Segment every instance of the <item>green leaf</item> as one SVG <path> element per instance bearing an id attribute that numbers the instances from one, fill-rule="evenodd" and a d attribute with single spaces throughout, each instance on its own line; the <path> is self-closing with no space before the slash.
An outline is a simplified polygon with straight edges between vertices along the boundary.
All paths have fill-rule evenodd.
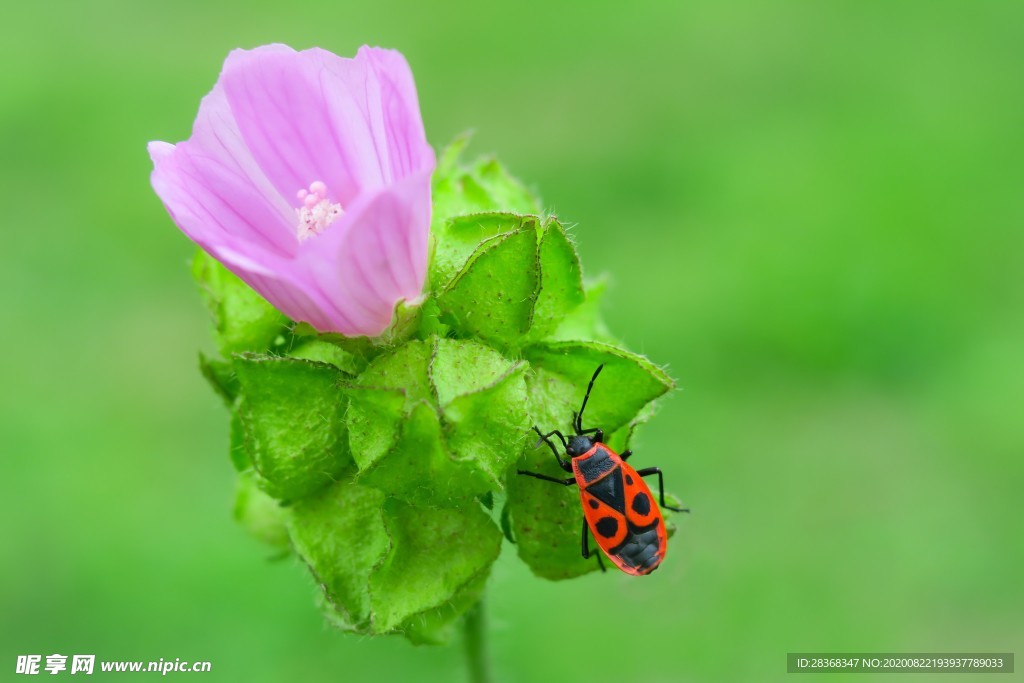
<path id="1" fill-rule="evenodd" d="M 245 443 L 245 432 L 240 415 L 241 411 L 241 405 L 245 400 L 240 395 L 232 408 L 230 426 L 229 449 L 229 456 L 234 467 L 237 472 L 243 472 L 253 467 Z"/>
<path id="2" fill-rule="evenodd" d="M 578 489 L 519 475 L 513 471 L 508 474 L 507 488 L 508 498 L 507 504 L 508 514 L 511 518 L 511 534 L 515 540 L 518 555 L 537 576 L 552 580 L 573 578 L 598 569 L 595 559 L 585 560 L 581 557 L 580 539 L 582 514 Z M 559 467 L 549 449 L 542 444 L 540 448 L 527 450 L 517 466 L 524 471 L 536 472 L 560 479 L 572 476 Z"/>
<path id="3" fill-rule="evenodd" d="M 562 318 L 548 338 L 549 341 L 598 341 L 618 346 L 618 341 L 611 333 L 605 324 L 600 310 L 601 302 L 607 289 L 607 283 L 604 279 L 585 285 L 585 295 L 583 303 Z"/>
<path id="4" fill-rule="evenodd" d="M 359 355 L 339 345 L 320 338 L 310 338 L 304 339 L 300 337 L 295 347 L 288 355 L 292 357 L 321 362 L 331 364 L 346 373 L 353 376 L 357 375 L 366 367 L 366 361 Z"/>
<path id="5" fill-rule="evenodd" d="M 428 368 L 433 352 L 433 341 L 424 341 L 414 340 L 377 357 L 356 380 L 356 386 L 364 388 L 388 389 L 401 391 L 404 397 L 404 403 L 407 410 L 415 403 L 429 399 L 434 396 L 430 383 Z"/>
<path id="6" fill-rule="evenodd" d="M 450 630 L 450 624 L 477 600 L 491 565 L 500 551 L 501 534 L 478 504 L 462 509 L 415 507 L 394 499 L 386 500 L 383 493 L 353 482 L 340 482 L 312 498 L 299 502 L 290 510 L 289 527 L 296 550 L 306 562 L 325 595 L 333 621 L 342 628 L 368 634 L 404 633 L 416 642 L 441 642 Z"/>
<path id="7" fill-rule="evenodd" d="M 635 420 L 615 431 L 606 435 L 604 443 L 617 453 L 620 453 L 629 449 L 631 443 L 636 429 L 640 423 L 646 421 L 646 417 L 647 409 L 645 409 Z"/>
<path id="8" fill-rule="evenodd" d="M 507 347 L 538 341 L 552 334 L 585 300 L 580 263 L 575 249 L 558 220 L 549 217 L 541 226 L 537 218 L 512 214 L 488 213 L 459 216 L 451 219 L 438 233 L 430 272 L 433 290 L 437 291 L 437 306 L 442 320 L 465 336 L 474 336 Z"/>
<path id="9" fill-rule="evenodd" d="M 402 431 L 402 422 L 407 414 L 405 407 L 405 394 L 403 390 L 374 387 L 349 386 L 346 390 L 350 400 L 347 421 L 350 450 L 356 464 L 360 471 L 369 470 L 380 460 L 395 449 Z"/>
<path id="10" fill-rule="evenodd" d="M 443 337 L 447 336 L 450 330 L 449 326 L 440 320 L 440 309 L 434 296 L 429 294 L 425 299 L 420 306 L 420 313 L 418 334 L 419 338 L 428 338 L 432 336 L 439 336 Z"/>
<path id="11" fill-rule="evenodd" d="M 511 514 L 511 510 L 509 506 L 507 496 L 505 501 L 501 508 L 499 524 L 503 534 L 510 543 L 516 544 L 516 541 L 512 527 Z"/>
<path id="12" fill-rule="evenodd" d="M 320 333 L 308 323 L 301 322 L 292 324 L 290 331 L 294 338 L 296 349 L 307 341 L 320 341 L 329 343 L 338 347 L 346 353 L 352 356 L 359 365 L 360 369 L 382 350 L 376 343 L 377 339 L 364 336 L 347 337 L 338 333 Z"/>
<path id="13" fill-rule="evenodd" d="M 418 614 L 445 606 L 465 588 L 479 588 L 478 581 L 485 576 L 500 551 L 502 535 L 487 515 L 477 504 L 461 509 L 414 507 L 393 499 L 384 504 L 385 524 L 393 544 L 393 550 L 369 580 L 374 610 L 374 629 L 384 632 L 400 628 Z"/>
<path id="14" fill-rule="evenodd" d="M 459 137 L 441 153 L 433 179 L 433 216 L 431 232 L 436 235 L 440 227 L 451 217 L 464 214 L 494 211 L 506 211 L 518 213 L 540 213 L 541 207 L 538 198 L 519 181 L 513 177 L 493 158 L 483 158 L 467 166 L 460 164 L 459 158 L 470 138 L 464 135 Z"/>
<path id="15" fill-rule="evenodd" d="M 513 211 L 519 213 L 539 214 L 542 208 L 538 197 L 516 178 L 509 174 L 502 164 L 493 157 L 477 160 L 471 171 L 472 177 L 480 188 L 485 192 L 489 203 L 487 210 Z"/>
<path id="16" fill-rule="evenodd" d="M 459 157 L 469 141 L 469 135 L 462 135 L 442 151 L 433 179 L 432 250 L 430 273 L 430 291 L 437 292 L 445 287 L 460 269 L 482 240 L 517 229 L 504 224 L 518 221 L 518 214 L 538 214 L 542 207 L 535 196 L 513 177 L 495 159 L 481 159 L 468 166 L 460 164 Z"/>
<path id="17" fill-rule="evenodd" d="M 477 579 L 472 581 L 454 595 L 452 599 L 440 606 L 413 616 L 404 622 L 402 628 L 406 637 L 415 644 L 442 645 L 448 643 L 455 635 L 459 618 L 481 599 L 489 572 L 482 572 Z"/>
<path id="18" fill-rule="evenodd" d="M 350 482 L 339 482 L 315 496 L 299 501 L 289 509 L 288 525 L 294 549 L 307 563 L 331 608 L 342 621 L 338 625 L 351 630 L 369 633 L 372 610 L 369 583 L 370 575 L 393 546 L 384 525 L 383 510 L 385 496 L 382 492 Z"/>
<path id="19" fill-rule="evenodd" d="M 541 430 L 569 430 L 573 412 L 579 409 L 588 384 L 596 368 L 603 363 L 605 367 L 595 383 L 584 417 L 584 427 L 601 426 L 615 443 L 626 443 L 634 423 L 650 414 L 646 406 L 673 387 L 671 379 L 643 357 L 597 342 L 552 342 L 529 347 L 523 352 L 532 364 L 527 379 L 530 414 Z M 571 578 L 597 569 L 595 561 L 584 561 L 579 554 L 581 517 L 578 490 L 509 473 L 508 504 L 519 555 L 538 576 L 550 579 Z M 568 476 L 557 464 L 550 450 L 542 444 L 539 449 L 527 449 L 517 468 L 563 479 Z"/>
<path id="20" fill-rule="evenodd" d="M 462 506 L 470 504 L 475 496 L 493 486 L 480 464 L 473 461 L 457 462 L 443 445 L 440 420 L 435 408 L 424 401 L 414 405 L 409 413 L 403 418 L 399 435 L 395 445 L 375 466 L 359 475 L 360 482 L 379 488 L 405 500 L 427 505 Z"/>
<path id="21" fill-rule="evenodd" d="M 425 342 L 413 341 L 375 360 L 348 390 L 351 402 L 347 422 L 352 453 L 360 471 L 360 482 L 380 488 L 407 501 L 447 506 L 468 504 L 472 498 L 501 487 L 505 471 L 516 462 L 523 444 L 526 426 L 526 363 L 510 361 L 484 345 L 470 341 L 433 338 Z"/>
<path id="22" fill-rule="evenodd" d="M 538 341 L 549 335 L 561 324 L 569 314 L 583 303 L 585 298 L 582 280 L 582 270 L 576 250 L 559 222 L 553 218 L 545 222 L 539 249 L 539 260 L 541 273 L 540 290 L 537 297 L 529 336 L 531 340 Z"/>
<path id="23" fill-rule="evenodd" d="M 279 503 L 261 490 L 257 482 L 257 476 L 251 469 L 241 473 L 238 479 L 233 515 L 236 521 L 253 537 L 281 551 L 289 550 L 290 546 L 288 531 L 285 523 L 286 515 Z"/>
<path id="24" fill-rule="evenodd" d="M 561 429 L 569 425 L 573 411 L 579 410 L 589 381 L 598 367 L 603 364 L 604 368 L 592 391 L 583 420 L 585 427 L 599 426 L 608 434 L 629 423 L 649 403 L 674 388 L 674 383 L 665 372 L 642 356 L 602 342 L 547 342 L 525 348 L 523 354 L 534 366 L 526 378 L 529 388 L 531 416 L 544 429 Z"/>
<path id="25" fill-rule="evenodd" d="M 215 334 L 222 356 L 229 357 L 235 353 L 247 351 L 260 352 L 270 349 L 287 328 L 288 320 L 268 302 L 215 259 L 202 250 L 198 250 L 193 258 L 192 273 L 200 286 L 201 292 L 214 321 Z"/>
<path id="26" fill-rule="evenodd" d="M 524 445 L 529 418 L 524 408 L 527 402 L 525 375 L 528 363 L 511 361 L 487 346 L 467 340 L 436 339 L 430 369 L 430 378 L 439 403 L 446 446 L 454 459 L 461 464 L 471 465 L 485 474 L 486 488 L 477 492 L 502 488 L 505 471 L 517 461 Z"/>
<path id="27" fill-rule="evenodd" d="M 433 345 L 422 341 L 413 341 L 375 359 L 353 384 L 345 385 L 350 402 L 347 419 L 350 448 L 355 462 L 361 473 L 365 473 L 396 448 L 403 431 L 403 422 L 415 403 L 431 398 L 428 375 L 428 367 Z M 382 473 L 386 481 L 388 472 Z"/>
<path id="28" fill-rule="evenodd" d="M 468 130 L 459 134 L 443 148 L 438 156 L 433 180 L 436 185 L 451 181 L 452 175 L 463 172 L 460 162 L 460 157 L 471 141 L 473 136 L 473 130 Z"/>
<path id="29" fill-rule="evenodd" d="M 523 227 L 514 232 L 497 236 L 481 243 L 464 267 L 437 299 L 443 319 L 465 335 L 479 338 L 501 346 L 511 346 L 529 330 L 536 298 L 539 273 L 538 269 L 536 225 L 535 219 L 523 219 Z"/>
<path id="30" fill-rule="evenodd" d="M 230 407 L 234 402 L 239 390 L 239 385 L 232 363 L 215 358 L 211 358 L 200 352 L 199 357 L 199 364 L 201 373 L 215 391 L 224 401 Z"/>
<path id="31" fill-rule="evenodd" d="M 524 217 L 517 214 L 505 213 L 473 213 L 453 217 L 435 231 L 436 244 L 430 267 L 430 278 L 433 291 L 440 291 L 449 285 L 452 279 L 462 270 L 469 259 L 485 240 L 501 235 L 513 233 L 523 228 Z"/>
<path id="32" fill-rule="evenodd" d="M 527 441 L 528 415 L 523 408 L 527 402 L 525 374 L 529 364 L 521 362 L 511 367 L 508 372 L 489 386 L 454 399 L 442 408 L 447 446 L 459 461 L 473 463 L 487 474 L 488 487 L 501 489 L 505 472 L 518 460 Z"/>
<path id="33" fill-rule="evenodd" d="M 347 403 L 339 385 L 345 375 L 332 365 L 307 360 L 246 354 L 235 357 L 234 364 L 242 390 L 239 414 L 246 451 L 268 493 L 279 500 L 292 501 L 312 493 L 337 479 L 352 462 L 345 431 L 344 417 Z"/>
<path id="34" fill-rule="evenodd" d="M 429 378 L 440 406 L 444 408 L 450 405 L 457 397 L 480 391 L 492 386 L 517 365 L 496 351 L 480 343 L 466 340 L 435 338 L 430 359 Z"/>

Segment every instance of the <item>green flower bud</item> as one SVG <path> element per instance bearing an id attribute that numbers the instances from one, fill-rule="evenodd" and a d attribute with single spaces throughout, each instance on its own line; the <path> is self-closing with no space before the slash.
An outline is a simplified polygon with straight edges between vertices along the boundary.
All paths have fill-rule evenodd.
<path id="1" fill-rule="evenodd" d="M 401 634 L 418 643 L 444 642 L 457 620 L 477 602 L 504 536 L 516 542 L 519 557 L 540 577 L 563 580 L 597 568 L 579 557 L 579 499 L 575 489 L 545 486 L 515 475 L 516 468 L 565 477 L 546 448 L 534 449 L 533 425 L 565 429 L 595 368 L 603 363 L 602 386 L 590 396 L 587 422 L 603 426 L 609 446 L 623 451 L 636 427 L 652 413 L 652 402 L 673 388 L 672 380 L 654 364 L 617 346 L 598 313 L 602 284 L 585 285 L 576 249 L 557 219 L 539 215 L 540 202 L 491 159 L 463 167 L 457 159 L 463 140 L 442 154 L 434 179 L 431 260 L 425 297 L 415 306 L 399 305 L 392 327 L 379 338 L 347 338 L 288 323 L 253 291 L 211 259 L 198 255 L 194 269 L 214 318 L 221 358 L 200 357 L 201 371 L 232 411 L 232 461 L 240 474 L 235 516 L 246 529 L 278 550 L 293 548 L 321 587 L 325 614 L 338 627 L 368 635 Z"/>

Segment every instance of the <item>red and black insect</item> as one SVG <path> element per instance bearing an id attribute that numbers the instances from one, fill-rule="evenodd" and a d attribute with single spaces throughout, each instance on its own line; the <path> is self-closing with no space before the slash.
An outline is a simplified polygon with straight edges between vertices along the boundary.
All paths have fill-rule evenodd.
<path id="1" fill-rule="evenodd" d="M 636 470 L 625 462 L 633 454 L 629 449 L 618 455 L 604 443 L 604 433 L 600 428 L 582 429 L 582 418 L 594 383 L 604 366 L 600 365 L 590 380 L 580 411 L 573 414 L 572 425 L 576 433 L 567 439 L 558 429 L 545 434 L 537 426 L 532 427 L 540 437 L 536 446 L 543 442 L 550 447 L 560 467 L 574 476 L 564 480 L 538 473 L 519 470 L 517 474 L 529 476 L 567 486 L 577 484 L 584 513 L 582 531 L 582 557 L 589 558 L 588 530 L 592 533 L 600 548 L 617 567 L 631 575 L 645 575 L 654 571 L 664 558 L 667 544 L 667 535 L 661 510 L 653 504 L 651 491 L 641 477 L 658 474 L 660 507 L 687 513 L 687 509 L 671 507 L 665 503 L 662 471 L 657 466 Z M 571 460 L 563 459 L 549 438 L 557 435 Z M 596 553 L 599 566 L 606 571 L 600 553 Z"/>

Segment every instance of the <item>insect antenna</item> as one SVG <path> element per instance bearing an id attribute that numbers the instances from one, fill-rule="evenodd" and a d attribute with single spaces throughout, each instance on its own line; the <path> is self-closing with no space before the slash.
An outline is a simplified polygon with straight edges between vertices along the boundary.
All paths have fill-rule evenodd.
<path id="1" fill-rule="evenodd" d="M 582 418 L 595 381 L 602 370 L 605 364 L 598 365 L 598 367 L 590 381 L 581 407 L 579 412 L 574 415 L 574 426 L 578 435 L 583 432 L 582 425 Z"/>

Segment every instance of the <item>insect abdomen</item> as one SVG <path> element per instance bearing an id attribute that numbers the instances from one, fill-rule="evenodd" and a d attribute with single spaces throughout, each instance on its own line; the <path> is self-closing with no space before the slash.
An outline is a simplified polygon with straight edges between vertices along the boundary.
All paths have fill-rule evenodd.
<path id="1" fill-rule="evenodd" d="M 661 520 L 656 524 L 643 530 L 629 524 L 629 532 L 625 541 L 616 548 L 611 549 L 610 554 L 632 569 L 639 574 L 647 574 L 654 570 L 663 558 L 661 533 L 659 527 Z"/>

